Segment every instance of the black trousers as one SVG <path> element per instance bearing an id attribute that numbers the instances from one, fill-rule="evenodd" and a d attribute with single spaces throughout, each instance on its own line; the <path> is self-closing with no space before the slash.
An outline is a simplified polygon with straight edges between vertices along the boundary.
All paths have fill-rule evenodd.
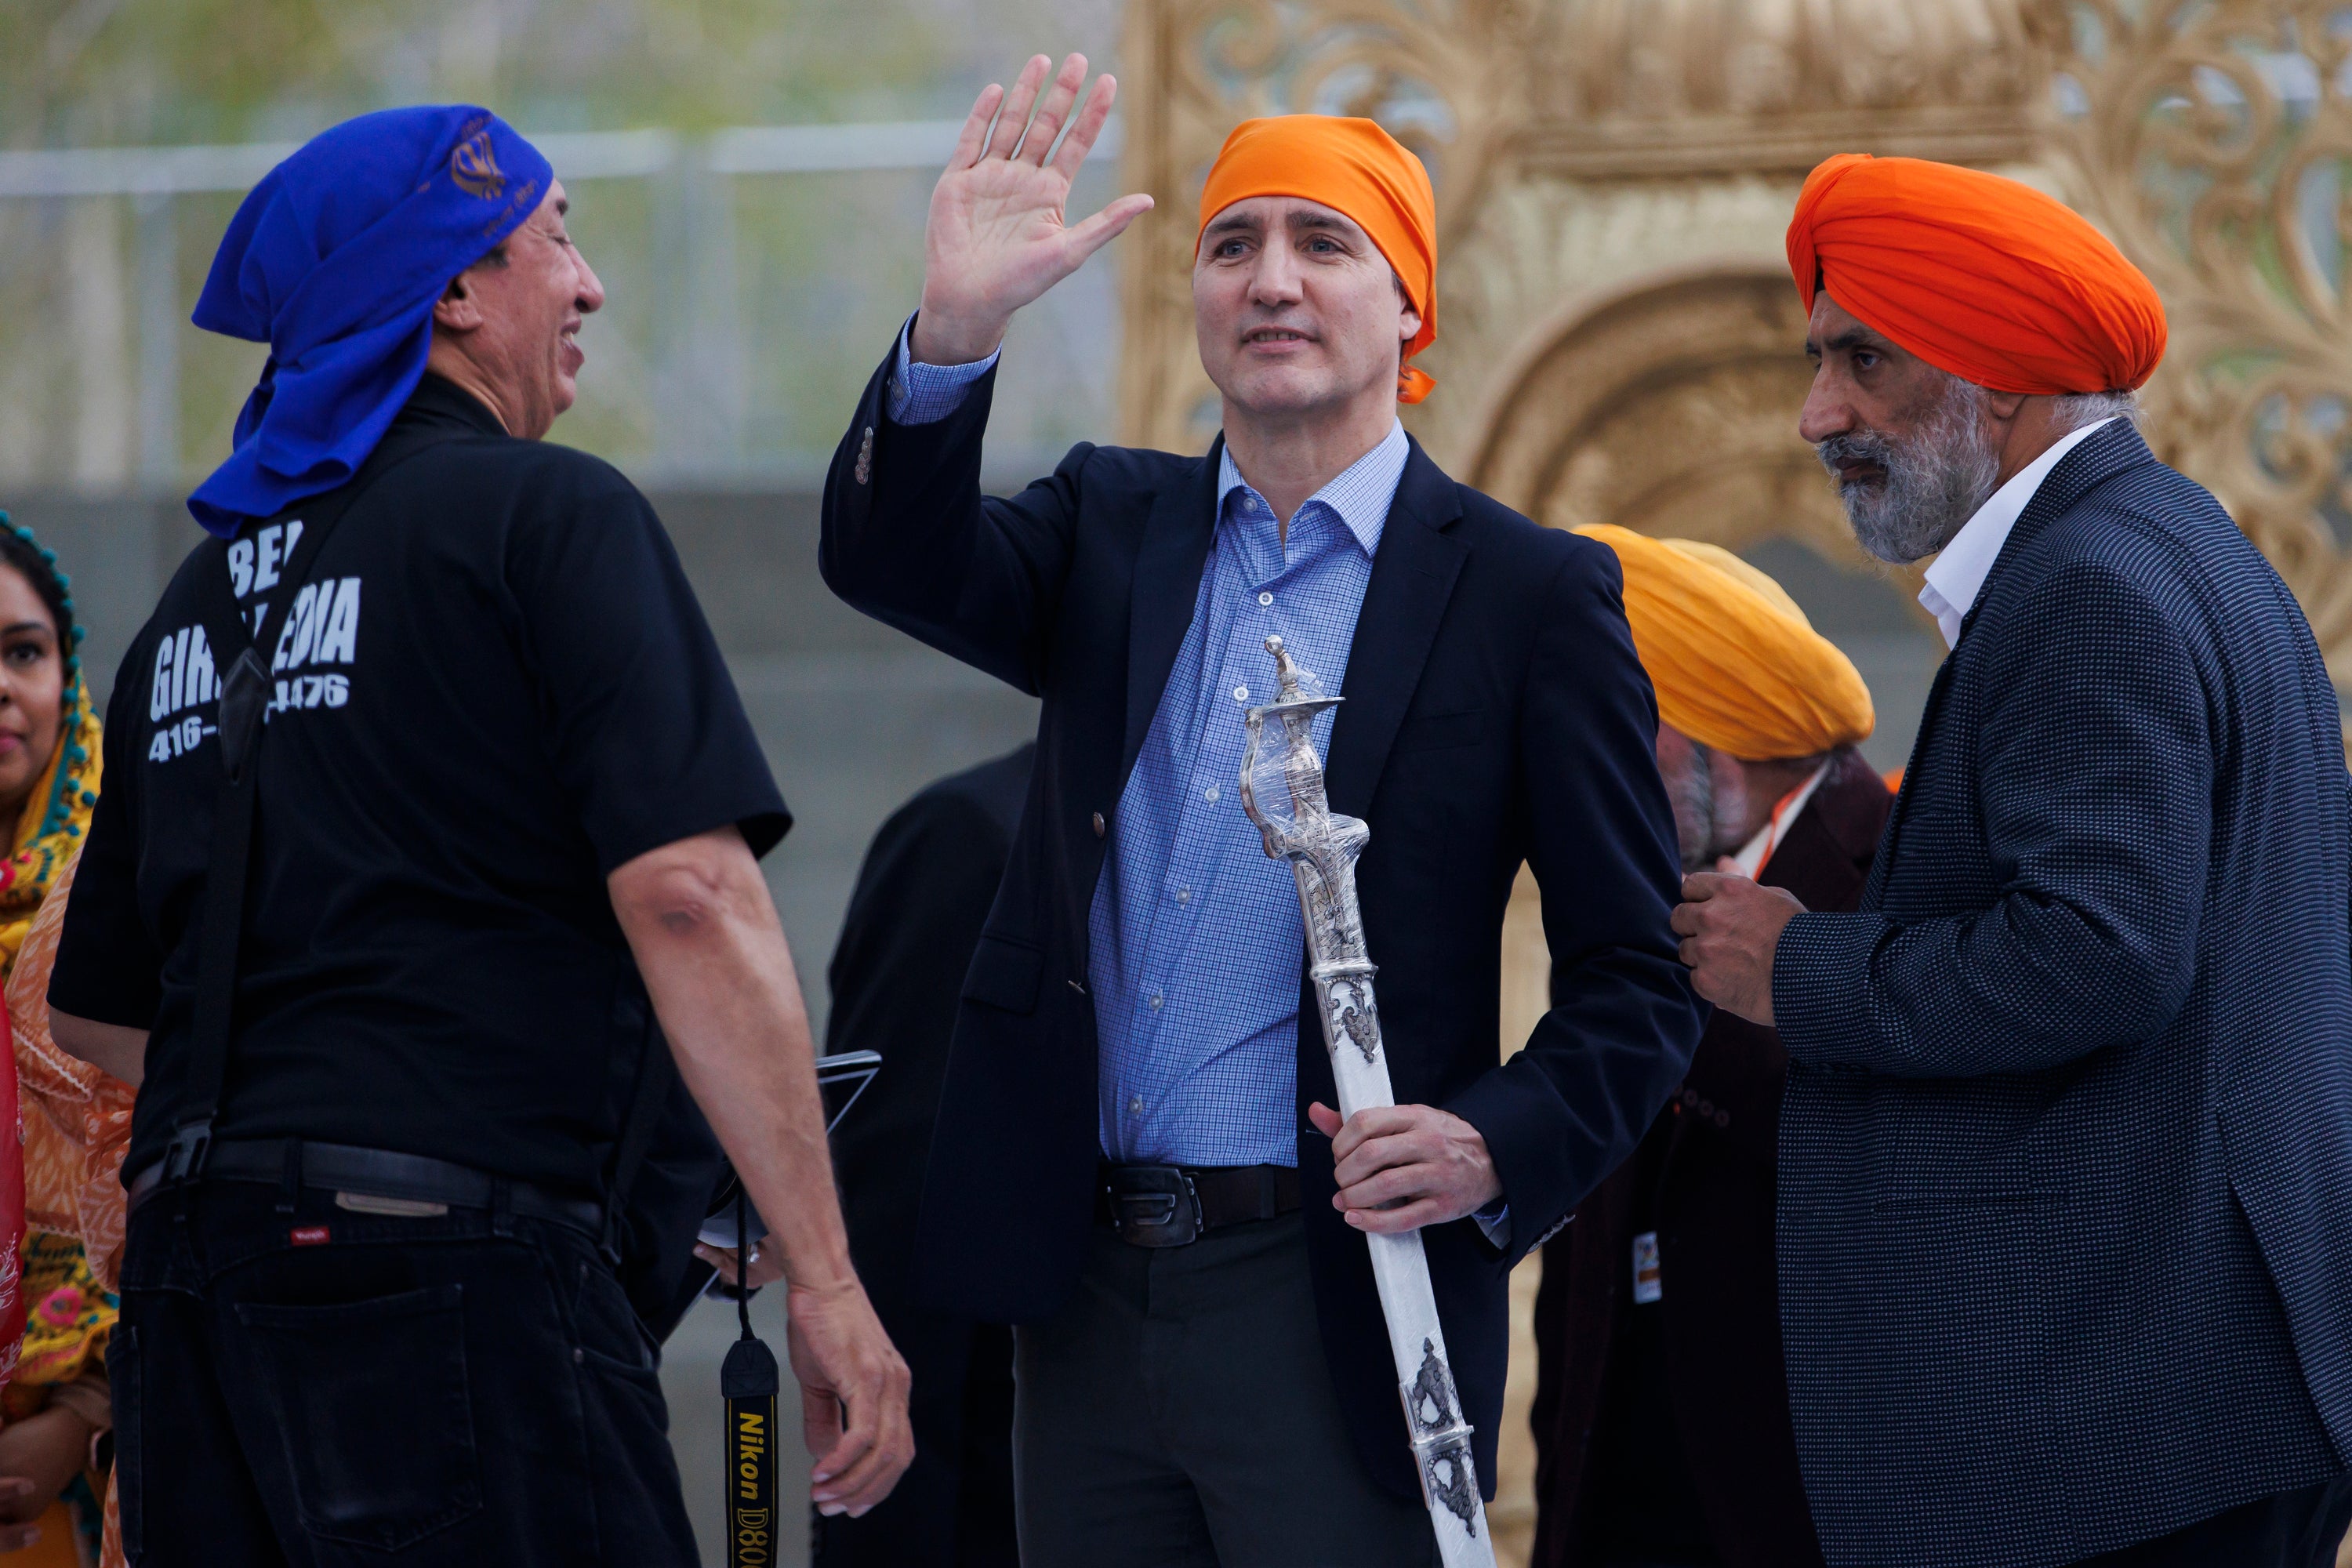
<path id="1" fill-rule="evenodd" d="M 1323 1355 L 1301 1221 L 1295 1214 L 1211 1232 L 1189 1246 L 1153 1250 L 1132 1247 L 1103 1227 L 1095 1234 L 1073 1302 L 1053 1320 L 1015 1329 L 1014 1468 L 1023 1568 L 1436 1568 L 1436 1540 L 1423 1503 L 1381 1490 L 1359 1459 Z"/>
<path id="2" fill-rule="evenodd" d="M 2339 1543 L 2352 1524 L 2352 1473 L 2327 1482 L 2252 1500 L 2161 1537 L 2078 1562 L 2073 1568 L 2334 1568 Z"/>
<path id="3" fill-rule="evenodd" d="M 454 1207 L 439 1217 L 396 1217 L 351 1212 L 330 1193 L 218 1182 L 158 1194 L 130 1217 L 120 1320 L 110 1346 L 122 1525 L 129 1562 L 142 1568 L 232 1564 L 310 1568 L 597 1564 L 684 1568 L 698 1559 L 669 1447 L 656 1353 L 590 1237 L 568 1225 Z"/>

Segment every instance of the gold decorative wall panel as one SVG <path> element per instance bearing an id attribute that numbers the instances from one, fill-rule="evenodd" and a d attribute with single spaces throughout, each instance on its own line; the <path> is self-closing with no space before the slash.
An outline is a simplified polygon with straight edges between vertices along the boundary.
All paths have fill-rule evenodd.
<path id="1" fill-rule="evenodd" d="M 2140 9 L 2105 0 L 2079 0 L 2035 13 L 2035 30 L 2050 46 L 2057 105 L 2044 143 L 2074 203 L 2104 226 L 2163 292 L 2171 332 L 2167 360 L 2150 389 L 2150 437 L 2162 456 L 2213 490 L 2299 595 L 2340 688 L 2352 688 L 2352 567 L 2343 552 L 2352 518 L 2352 286 L 2345 258 L 2352 230 L 2352 8 L 2265 0 Z"/>

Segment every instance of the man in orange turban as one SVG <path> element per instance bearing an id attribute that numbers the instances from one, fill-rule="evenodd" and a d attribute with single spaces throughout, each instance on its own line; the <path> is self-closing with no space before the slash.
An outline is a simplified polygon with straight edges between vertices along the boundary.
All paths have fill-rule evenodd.
<path id="1" fill-rule="evenodd" d="M 1821 368 L 1800 426 L 1835 477 L 1859 540 L 1879 558 L 1905 563 L 1943 550 L 1999 489 L 2063 441 L 2135 408 L 2133 395 L 2154 371 L 2167 344 L 2164 310 L 2151 283 L 2086 221 L 2056 201 L 2011 179 L 1927 161 L 1843 153 L 1821 164 L 1806 181 L 1786 238 L 1790 272 L 1811 316 L 1807 350 Z M 1958 619 L 1942 587 L 1930 612 Z"/>
<path id="2" fill-rule="evenodd" d="M 1674 816 L 1654 762 L 1655 716 L 1606 546 L 1538 526 L 1444 475 L 1398 418 L 1434 384 L 1408 363 L 1436 338 L 1435 200 L 1420 160 L 1372 121 L 1297 114 L 1243 123 L 1204 175 L 1191 271 L 1198 346 L 1223 428 L 1203 456 L 1078 445 L 1051 477 L 1006 500 L 982 494 L 982 451 L 999 351 L 1010 320 L 1151 205 L 1139 195 L 1068 223 L 1069 183 L 1108 113 L 1113 84 L 1038 57 L 1013 88 L 983 92 L 931 200 L 922 302 L 867 386 L 827 481 L 821 566 L 847 602 L 1043 699 L 1030 802 L 961 994 L 912 1259 L 941 1307 L 1016 1327 L 1019 1541 L 1027 1568 L 1310 1563 L 1427 1568 L 1435 1544 L 1365 1237 L 1419 1231 L 1481 1489 L 1491 1496 L 1505 1369 L 1507 1275 L 1632 1149 L 1685 1070 L 1700 1022 L 1667 922 L 1679 876 Z M 1319 1008 L 1300 1006 L 1305 936 L 1297 882 L 1251 826 L 1236 790 L 1248 711 L 1275 694 L 1272 637 L 1344 702 L 1317 723 L 1331 806 L 1370 826 L 1357 884 L 1363 931 L 1379 964 L 1386 1062 L 1399 1103 L 1340 1119 Z M 1522 861 L 1546 888 L 1555 1006 L 1507 1065 L 1494 1047 L 1503 910 Z M 1458 1468 L 1431 1483 L 1450 1531 L 1475 1518 Z"/>
<path id="3" fill-rule="evenodd" d="M 2083 218 L 2012 180 L 1915 160 L 1838 156 L 1812 172 L 1786 246 L 1817 370 L 1800 425 L 1838 481 L 1858 539 L 1890 561 L 1934 555 L 1920 598 L 1949 642 L 1866 895 L 1853 912 L 1806 909 L 1784 891 L 1709 872 L 1690 877 L 1675 923 L 1702 995 L 1779 1033 L 1790 1064 L 1780 1124 L 1780 1279 L 1793 1417 L 1813 1516 L 1831 1563 L 2127 1568 L 2207 1563 L 2278 1568 L 2335 1563 L 2352 1509 L 2352 850 L 2339 702 L 2296 599 L 2210 495 L 2154 458 L 2136 429 L 2134 396 L 2164 352 L 2164 312 L 2147 279 Z"/>

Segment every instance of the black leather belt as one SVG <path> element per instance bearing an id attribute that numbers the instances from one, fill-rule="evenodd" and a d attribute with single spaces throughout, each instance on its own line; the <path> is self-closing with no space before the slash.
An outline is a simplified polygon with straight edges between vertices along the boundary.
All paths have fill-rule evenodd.
<path id="1" fill-rule="evenodd" d="M 487 1173 L 438 1159 L 337 1143 L 295 1140 L 236 1140 L 212 1142 L 193 1181 L 224 1180 L 333 1190 L 341 1205 L 361 1213 L 420 1216 L 457 1207 L 489 1210 L 498 1206 L 499 1186 L 505 1187 L 505 1205 L 511 1214 L 568 1224 L 601 1236 L 604 1211 L 598 1203 L 562 1196 L 524 1181 L 502 1181 Z M 126 1186 L 131 1210 L 163 1188 L 165 1163 L 160 1160 L 143 1168 Z"/>
<path id="2" fill-rule="evenodd" d="M 1144 1164 L 1122 1165 L 1104 1163 L 1098 1168 L 1096 1222 L 1111 1226 L 1124 1241 L 1139 1247 L 1160 1247 L 1187 1245 L 1206 1231 L 1240 1223 L 1272 1218 L 1298 1209 L 1301 1200 L 1297 1169 L 1271 1164 L 1212 1168 Z"/>

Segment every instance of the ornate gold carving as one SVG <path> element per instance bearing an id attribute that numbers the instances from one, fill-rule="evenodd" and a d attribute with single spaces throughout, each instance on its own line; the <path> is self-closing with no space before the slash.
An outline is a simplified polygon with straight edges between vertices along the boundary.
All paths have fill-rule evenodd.
<path id="1" fill-rule="evenodd" d="M 2024 110 L 2038 89 L 2015 0 L 1823 0 L 1801 6 L 1740 0 L 1582 0 L 1551 8 L 1527 57 L 1533 118 L 1516 147 L 1526 165 L 1579 178 L 1692 174 L 1714 176 L 1735 171 L 1802 172 L 1832 153 L 1861 147 L 1972 162 L 2011 161 L 2029 153 L 2032 130 Z"/>
<path id="2" fill-rule="evenodd" d="M 1804 315 L 1785 275 L 1749 273 L 1696 277 L 1643 289 L 1593 311 L 1552 343 L 1507 392 L 1470 476 L 1472 483 L 1540 521 L 1559 528 L 1608 521 L 1654 533 L 1705 539 L 1736 548 L 1791 531 L 1831 554 L 1853 554 L 1853 545 L 1826 478 L 1793 429 L 1810 372 L 1793 346 L 1803 339 Z"/>
<path id="3" fill-rule="evenodd" d="M 2171 334 L 2166 363 L 2148 390 L 2150 439 L 2161 456 L 2212 489 L 2293 588 L 2307 613 L 2338 687 L 2352 688 L 2352 291 L 2345 258 L 2352 229 L 2352 46 L 2341 5 L 2294 0 L 2227 0 L 2200 6 L 2129 8 L 2112 0 L 2051 1 L 2032 18 L 2053 53 L 2062 113 L 2050 136 L 2076 205 L 2097 219 L 2164 294 Z"/>

